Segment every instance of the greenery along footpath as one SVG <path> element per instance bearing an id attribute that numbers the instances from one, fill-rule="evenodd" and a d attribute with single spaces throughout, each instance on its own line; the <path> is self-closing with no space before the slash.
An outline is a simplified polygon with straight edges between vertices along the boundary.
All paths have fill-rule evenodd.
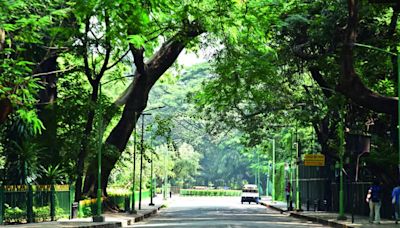
<path id="1" fill-rule="evenodd" d="M 27 187 L 20 185 L 18 189 L 12 186 L 14 191 L 6 191 L 11 188 L 7 186 L 3 197 L 5 201 L 4 204 L 4 218 L 3 222 L 7 224 L 24 223 L 27 221 Z M 33 203 L 32 207 L 33 211 L 33 222 L 39 222 L 50 221 L 50 191 L 46 188 L 38 186 L 33 186 L 32 189 Z M 62 218 L 69 218 L 71 214 L 71 210 L 73 194 L 69 189 L 67 185 L 56 186 L 55 197 L 55 220 Z M 116 188 L 110 190 L 108 200 L 118 206 L 121 210 L 125 210 L 130 207 L 131 192 L 126 189 L 114 189 Z M 88 217 L 96 214 L 97 208 L 96 199 L 86 199 L 79 201 L 78 207 L 78 217 Z M 142 193 L 142 199 L 148 199 L 150 196 L 150 191 L 145 189 Z M 139 192 L 135 190 L 136 203 L 138 203 L 139 196 Z"/>
<path id="2" fill-rule="evenodd" d="M 108 198 L 109 202 L 110 202 L 117 206 L 122 210 L 126 210 L 130 207 L 131 193 L 128 192 L 124 193 L 116 193 L 110 192 Z M 92 199 L 89 199 L 83 200 L 79 202 L 78 215 L 80 217 L 88 217 L 96 214 L 97 212 L 96 198 Z M 144 200 L 150 198 L 150 192 L 151 191 L 147 190 L 142 192 L 142 200 Z M 136 204 L 138 203 L 139 196 L 139 192 L 135 190 L 135 194 Z"/>
<path id="3" fill-rule="evenodd" d="M 29 187 L 26 185 L 8 185 L 4 186 L 0 186 L 5 190 L 0 191 L 0 197 L 4 206 L 4 223 L 19 223 L 28 221 L 28 215 L 29 207 L 31 207 L 32 216 L 31 219 L 36 222 L 47 221 L 51 220 L 51 205 L 54 204 L 54 219 L 69 217 L 72 202 L 71 200 L 72 192 L 68 185 L 54 185 L 54 192 L 53 192 L 50 185 L 33 185 Z M 32 203 L 28 203 L 30 198 Z M 54 201 L 51 200 L 54 195 Z"/>
<path id="4" fill-rule="evenodd" d="M 205 190 L 193 189 L 181 189 L 180 191 L 180 195 L 183 196 L 240 196 L 241 194 L 241 190 L 217 190 L 209 189 Z"/>

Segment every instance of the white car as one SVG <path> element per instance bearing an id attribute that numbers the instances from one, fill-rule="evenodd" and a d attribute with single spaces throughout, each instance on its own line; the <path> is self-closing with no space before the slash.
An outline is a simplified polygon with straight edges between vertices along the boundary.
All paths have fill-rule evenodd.
<path id="1" fill-rule="evenodd" d="M 249 204 L 252 202 L 254 202 L 258 204 L 260 198 L 257 185 L 251 184 L 247 184 L 243 186 L 242 191 L 241 198 L 241 202 L 243 205 L 243 202 L 248 202 Z"/>

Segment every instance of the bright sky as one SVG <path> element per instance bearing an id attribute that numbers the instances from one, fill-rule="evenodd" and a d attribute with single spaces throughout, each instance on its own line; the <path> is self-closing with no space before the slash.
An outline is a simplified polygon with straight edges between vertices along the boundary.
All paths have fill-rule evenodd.
<path id="1" fill-rule="evenodd" d="M 179 56 L 178 59 L 178 63 L 186 67 L 201 63 L 208 61 L 204 55 L 206 54 L 202 51 L 199 51 L 199 53 L 197 55 L 191 52 L 192 53 L 188 53 L 184 50 Z"/>

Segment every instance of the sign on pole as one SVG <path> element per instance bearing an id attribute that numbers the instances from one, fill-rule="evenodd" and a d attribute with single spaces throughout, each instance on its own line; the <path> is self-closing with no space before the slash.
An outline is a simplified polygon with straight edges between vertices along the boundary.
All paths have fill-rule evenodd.
<path id="1" fill-rule="evenodd" d="M 325 156 L 322 154 L 305 154 L 304 157 L 304 165 L 307 166 L 325 166 Z"/>

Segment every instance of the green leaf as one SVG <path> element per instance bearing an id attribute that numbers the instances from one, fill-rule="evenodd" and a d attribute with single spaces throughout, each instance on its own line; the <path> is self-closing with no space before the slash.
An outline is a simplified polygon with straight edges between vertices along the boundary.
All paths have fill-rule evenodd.
<path id="1" fill-rule="evenodd" d="M 137 48 L 138 48 L 142 47 L 145 43 L 146 39 L 144 36 L 140 35 L 129 35 L 128 37 L 128 41 L 132 44 Z"/>

